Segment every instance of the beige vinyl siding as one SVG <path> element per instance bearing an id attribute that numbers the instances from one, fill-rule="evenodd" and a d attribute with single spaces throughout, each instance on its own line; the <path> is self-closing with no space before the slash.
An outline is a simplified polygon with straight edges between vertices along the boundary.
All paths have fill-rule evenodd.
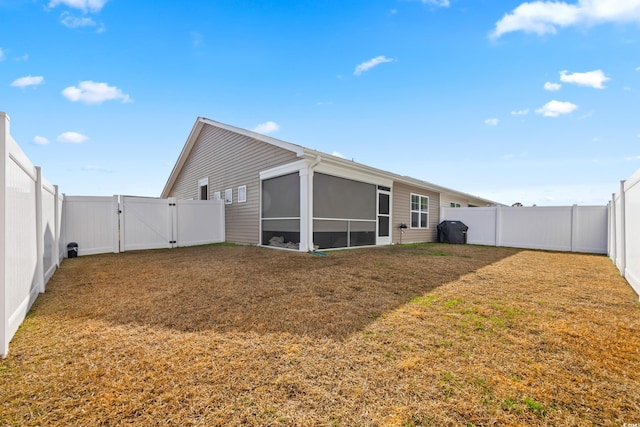
<path id="1" fill-rule="evenodd" d="M 449 203 L 458 203 L 462 206 L 459 207 L 467 207 L 471 206 L 482 207 L 487 205 L 486 201 L 483 201 L 479 199 L 469 198 L 458 196 L 448 193 L 441 193 L 441 208 L 447 208 L 451 207 Z"/>
<path id="2" fill-rule="evenodd" d="M 198 198 L 198 180 L 209 177 L 208 198 L 212 200 L 214 192 L 219 191 L 223 199 L 225 190 L 233 189 L 233 203 L 226 205 L 225 213 L 226 229 L 226 240 L 230 242 L 252 244 L 259 244 L 260 192 L 260 183 L 259 172 L 268 169 L 297 160 L 296 153 L 236 133 L 205 124 L 196 141 L 173 187 L 169 192 L 170 196 L 180 199 Z M 246 185 L 246 202 L 238 203 L 238 187 Z"/>
<path id="3" fill-rule="evenodd" d="M 393 208 L 392 213 L 392 243 L 400 243 L 402 238 L 402 243 L 425 242 L 435 242 L 437 238 L 437 226 L 439 222 L 440 204 L 440 198 L 438 193 L 419 188 L 398 183 L 394 183 L 392 191 Z M 415 194 L 429 197 L 429 228 L 425 229 L 412 229 L 410 210 L 411 194 Z M 399 226 L 402 222 L 409 227 L 405 229 L 405 233 L 401 235 Z"/>

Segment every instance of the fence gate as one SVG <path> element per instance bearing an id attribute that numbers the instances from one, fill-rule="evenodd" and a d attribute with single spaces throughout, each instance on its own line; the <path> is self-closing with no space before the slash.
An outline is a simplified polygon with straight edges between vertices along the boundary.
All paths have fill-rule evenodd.
<path id="1" fill-rule="evenodd" d="M 174 237 L 174 222 L 176 218 L 175 211 L 175 199 L 162 199 L 122 196 L 120 207 L 120 251 L 147 249 L 172 248 L 177 245 Z"/>

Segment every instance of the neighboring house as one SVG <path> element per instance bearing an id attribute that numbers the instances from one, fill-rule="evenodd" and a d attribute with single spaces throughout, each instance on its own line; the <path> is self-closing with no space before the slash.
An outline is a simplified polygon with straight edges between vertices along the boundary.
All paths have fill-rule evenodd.
<path id="1" fill-rule="evenodd" d="M 198 118 L 191 132 L 162 193 L 162 198 L 175 197 L 179 199 L 225 199 L 226 238 L 228 242 L 281 247 L 303 251 L 321 249 L 417 242 L 431 242 L 436 240 L 436 227 L 440 220 L 440 206 L 485 206 L 497 203 L 409 177 L 399 175 L 204 118 Z"/>

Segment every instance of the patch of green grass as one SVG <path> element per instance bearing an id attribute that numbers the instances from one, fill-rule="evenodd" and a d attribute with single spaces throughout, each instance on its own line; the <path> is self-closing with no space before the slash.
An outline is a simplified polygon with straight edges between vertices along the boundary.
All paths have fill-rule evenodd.
<path id="1" fill-rule="evenodd" d="M 423 417 L 418 415 L 413 415 L 410 419 L 403 424 L 403 427 L 418 427 L 435 425 L 435 421 L 432 419 L 427 417 Z"/>
<path id="2" fill-rule="evenodd" d="M 517 409 L 517 405 L 515 400 L 508 398 L 504 400 L 503 401 L 501 405 L 502 409 L 507 410 L 512 410 Z"/>
<path id="3" fill-rule="evenodd" d="M 456 306 L 462 302 L 462 300 L 453 298 L 455 299 L 453 299 L 447 300 L 444 304 L 445 307 L 448 308 L 452 308 Z"/>
<path id="4" fill-rule="evenodd" d="M 418 305 L 425 306 L 430 306 L 432 302 L 437 301 L 439 298 L 434 295 L 423 295 L 425 296 L 421 296 L 412 298 L 410 302 Z"/>
<path id="5" fill-rule="evenodd" d="M 428 250 L 427 255 L 436 256 L 451 256 L 453 255 L 449 253 L 442 250 L 432 250 L 434 251 L 429 251 Z"/>
<path id="6" fill-rule="evenodd" d="M 440 340 L 437 345 L 443 347 L 452 347 L 453 343 L 451 340 Z"/>
<path id="7" fill-rule="evenodd" d="M 547 412 L 547 411 L 543 404 L 539 402 L 532 398 L 525 398 L 524 401 L 528 409 L 540 416 L 545 416 Z"/>

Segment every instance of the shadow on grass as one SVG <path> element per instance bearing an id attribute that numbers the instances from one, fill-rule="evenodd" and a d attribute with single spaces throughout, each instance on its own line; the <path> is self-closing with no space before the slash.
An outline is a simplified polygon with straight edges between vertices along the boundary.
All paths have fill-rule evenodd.
<path id="1" fill-rule="evenodd" d="M 67 319 L 95 318 L 118 324 L 133 324 L 187 331 L 282 333 L 320 338 L 343 339 L 361 330 L 380 316 L 444 284 L 516 253 L 518 249 L 459 245 L 421 244 L 329 252 L 327 257 L 246 246 L 210 246 L 101 255 L 66 260 L 52 279 L 45 294 L 37 301 L 34 314 L 61 316 Z"/>

